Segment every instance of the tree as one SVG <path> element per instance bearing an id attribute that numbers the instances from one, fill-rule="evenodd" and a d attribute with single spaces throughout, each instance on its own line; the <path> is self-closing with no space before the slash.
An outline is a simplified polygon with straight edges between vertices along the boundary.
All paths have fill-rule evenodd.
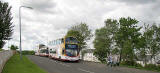
<path id="1" fill-rule="evenodd" d="M 157 42 L 156 47 L 158 49 L 154 50 L 157 52 L 154 54 L 160 54 L 160 26 L 157 26 L 155 30 L 156 30 L 155 33 L 154 37 L 155 35 L 156 44 Z"/>
<path id="2" fill-rule="evenodd" d="M 95 34 L 95 38 L 93 44 L 94 42 L 94 49 L 95 47 L 94 54 L 101 62 L 105 62 L 105 59 L 110 52 L 111 48 L 110 49 L 111 42 L 110 44 L 111 40 L 108 35 L 108 31 L 107 33 L 106 28 L 102 27 L 104 28 L 98 29 L 96 30 Z"/>
<path id="3" fill-rule="evenodd" d="M 118 52 L 115 50 L 118 48 L 114 47 L 115 39 L 114 41 L 114 36 L 117 31 L 118 26 L 117 21 L 118 20 L 107 19 L 105 22 L 105 26 L 101 28 L 96 30 L 95 34 L 95 38 L 93 44 L 94 42 L 94 45 L 95 49 L 94 54 L 101 62 L 105 62 L 105 58 L 110 54 L 112 53 L 112 50 L 114 50 L 114 52 Z"/>
<path id="4" fill-rule="evenodd" d="M 144 35 L 144 34 L 140 36 L 139 42 L 136 43 L 138 43 L 137 47 L 138 45 L 137 49 L 138 48 L 136 51 L 138 52 L 136 53 L 137 55 L 138 60 L 142 60 L 146 65 L 146 60 L 148 52 L 147 54 L 146 41 L 145 37 L 146 38 Z"/>
<path id="5" fill-rule="evenodd" d="M 4 3 L 0 1 L 0 48 L 4 48 L 3 47 L 5 44 L 5 40 L 10 40 L 10 38 L 13 32 L 13 26 L 11 20 L 12 22 L 11 10 L 11 6 L 8 5 L 8 3 Z"/>
<path id="6" fill-rule="evenodd" d="M 78 25 L 72 26 L 71 29 L 70 28 L 68 32 L 67 33 L 67 37 L 69 35 L 76 36 L 77 39 L 79 39 L 80 46 L 79 44 L 80 48 L 81 49 L 82 49 L 86 48 L 87 44 L 86 41 L 87 43 L 88 39 L 89 41 L 92 36 L 91 29 L 89 29 L 88 25 L 85 23 L 81 23 Z M 78 35 L 80 36 L 77 36 Z"/>
<path id="7" fill-rule="evenodd" d="M 160 27 L 156 26 L 154 23 L 151 27 L 148 27 L 151 29 L 149 29 L 144 33 L 148 33 L 146 35 L 147 39 L 146 37 L 147 42 L 147 46 L 146 47 L 148 50 L 149 54 L 151 54 L 151 59 L 154 59 L 155 61 L 155 56 L 159 54 L 160 52 L 160 42 L 159 44 L 160 40 L 160 36 L 159 38 L 160 34 L 159 35 L 160 30 L 159 28 L 160 28 Z M 152 63 L 153 63 L 153 62 L 152 61 Z"/>
<path id="8" fill-rule="evenodd" d="M 125 61 L 130 61 L 132 63 L 133 63 L 133 62 L 136 58 L 135 50 L 139 48 L 138 43 L 140 39 L 141 33 L 139 32 L 142 27 L 138 27 L 136 24 L 139 22 L 135 19 L 133 19 L 129 17 L 127 18 L 121 18 L 117 21 L 118 20 L 107 19 L 105 22 L 106 26 L 96 30 L 94 43 L 94 47 L 96 48 L 94 53 L 99 60 L 103 62 L 107 56 L 107 55 L 112 53 L 113 54 L 117 54 L 115 55 L 119 54 L 120 56 L 120 60 L 119 60 L 120 62 L 122 58 Z M 134 64 L 130 64 L 132 65 Z"/>
<path id="9" fill-rule="evenodd" d="M 119 22 L 118 25 L 119 23 L 119 28 L 117 32 L 116 33 L 115 38 L 117 46 L 120 48 L 120 62 L 123 58 L 124 61 L 133 61 L 136 56 L 135 55 L 135 51 L 133 50 L 137 49 L 138 45 L 137 47 L 137 42 L 139 41 L 141 33 L 139 32 L 141 28 L 142 27 L 138 27 L 135 25 L 139 22 L 135 19 L 133 19 L 129 17 L 127 18 L 120 18 Z"/>
<path id="10" fill-rule="evenodd" d="M 77 44 L 81 47 L 78 48 L 83 48 L 81 46 L 85 45 L 87 43 L 85 43 L 83 38 L 81 34 L 77 31 L 73 30 L 70 30 L 68 31 L 66 36 L 71 36 L 76 37 L 79 43 Z"/>
<path id="11" fill-rule="evenodd" d="M 154 59 L 155 61 L 155 56 L 160 53 L 160 42 L 159 44 L 160 40 L 160 36 L 159 38 L 160 34 L 160 30 L 159 27 L 158 27 L 154 24 L 150 26 L 148 25 L 144 25 L 145 27 L 144 26 L 145 29 L 142 36 L 141 37 L 140 42 L 138 43 L 140 48 L 139 49 L 139 53 L 140 57 L 144 62 L 146 65 L 147 59 L 146 60 L 147 56 L 151 56 L 151 59 L 150 60 Z"/>
<path id="12" fill-rule="evenodd" d="M 18 46 L 12 45 L 11 45 L 10 49 L 13 50 L 17 50 L 18 48 Z"/>

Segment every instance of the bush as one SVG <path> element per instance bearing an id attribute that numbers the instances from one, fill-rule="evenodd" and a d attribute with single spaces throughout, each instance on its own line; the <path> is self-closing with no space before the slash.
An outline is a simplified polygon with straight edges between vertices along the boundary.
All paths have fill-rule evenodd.
<path id="1" fill-rule="evenodd" d="M 25 55 L 34 55 L 36 53 L 33 51 L 22 51 L 22 54 Z"/>
<path id="2" fill-rule="evenodd" d="M 123 61 L 119 64 L 125 66 L 132 66 L 138 68 L 142 68 L 142 65 L 138 63 L 137 63 L 134 61 Z"/>
<path id="3" fill-rule="evenodd" d="M 0 51 L 4 50 L 0 48 Z"/>
<path id="4" fill-rule="evenodd" d="M 134 61 L 123 61 L 122 60 L 121 65 L 130 66 L 134 66 Z"/>
<path id="5" fill-rule="evenodd" d="M 36 53 L 33 51 L 22 51 L 22 55 L 34 55 Z M 18 50 L 18 52 L 19 52 L 19 51 Z"/>
<path id="6" fill-rule="evenodd" d="M 144 67 L 140 64 L 138 63 L 137 63 L 136 62 L 135 67 L 140 68 Z"/>
<path id="7" fill-rule="evenodd" d="M 145 68 L 149 70 L 153 70 L 160 71 L 160 65 L 158 66 L 157 66 L 154 64 L 148 64 L 144 66 L 146 67 Z"/>
<path id="8" fill-rule="evenodd" d="M 147 70 L 156 71 L 160 71 L 160 65 L 156 66 L 158 65 L 152 64 L 146 64 L 144 68 L 141 64 L 140 64 L 133 61 L 123 61 L 119 64 L 122 66 L 127 66 L 133 68 L 143 69 Z"/>
<path id="9" fill-rule="evenodd" d="M 158 71 L 160 71 L 160 65 L 156 66 L 158 67 Z"/>
<path id="10" fill-rule="evenodd" d="M 18 48 L 19 47 L 15 45 L 11 45 L 10 49 L 13 50 L 17 50 Z"/>

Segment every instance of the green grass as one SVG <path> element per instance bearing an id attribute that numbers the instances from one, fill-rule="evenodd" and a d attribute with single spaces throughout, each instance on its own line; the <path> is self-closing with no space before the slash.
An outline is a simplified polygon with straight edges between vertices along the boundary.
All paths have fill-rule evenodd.
<path id="1" fill-rule="evenodd" d="M 8 61 L 4 67 L 2 73 L 47 73 L 47 72 L 43 70 L 35 64 L 29 60 L 26 56 L 25 57 L 24 55 L 22 60 L 20 60 L 20 56 L 17 54 L 13 56 L 8 60 Z"/>

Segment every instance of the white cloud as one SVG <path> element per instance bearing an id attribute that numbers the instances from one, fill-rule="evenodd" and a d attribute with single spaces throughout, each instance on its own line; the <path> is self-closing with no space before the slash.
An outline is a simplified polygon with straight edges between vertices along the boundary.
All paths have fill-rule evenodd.
<path id="1" fill-rule="evenodd" d="M 104 26 L 104 20 L 108 18 L 112 18 L 117 19 L 121 17 L 126 17 L 131 16 L 141 21 L 139 22 L 144 22 L 151 23 L 155 22 L 160 23 L 160 13 L 159 15 L 160 10 L 159 5 L 160 1 L 156 0 L 155 1 L 147 0 L 13 0 L 4 0 L 7 2 L 12 6 L 12 13 L 14 18 L 13 20 L 13 24 L 15 25 L 14 29 L 13 39 L 11 40 L 12 44 L 19 44 L 19 34 L 18 9 L 20 5 L 30 6 L 34 8 L 33 10 L 32 10 L 25 8 L 22 9 L 22 38 L 23 44 L 22 42 L 23 49 L 28 50 L 34 49 L 33 48 L 33 47 L 37 42 L 41 42 L 45 43 L 47 39 L 51 40 L 63 37 L 66 33 L 70 26 L 75 25 L 81 22 L 84 22 L 88 24 L 90 28 L 94 31 L 94 30 L 103 26 Z M 92 44 L 92 41 L 90 41 L 89 44 Z M 89 47 L 93 48 L 93 45 Z M 8 45 L 6 44 L 5 48 Z"/>

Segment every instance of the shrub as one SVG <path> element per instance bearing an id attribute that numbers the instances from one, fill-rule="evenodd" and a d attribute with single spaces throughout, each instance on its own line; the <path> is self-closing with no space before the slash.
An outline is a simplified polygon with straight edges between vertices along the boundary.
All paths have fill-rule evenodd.
<path id="1" fill-rule="evenodd" d="M 155 64 L 148 64 L 144 66 L 146 67 L 145 68 L 149 70 L 155 70 L 160 71 L 160 66 L 156 66 Z"/>
<path id="2" fill-rule="evenodd" d="M 156 66 L 158 67 L 158 71 L 160 71 L 160 65 Z"/>
<path id="3" fill-rule="evenodd" d="M 25 55 L 34 55 L 36 53 L 33 51 L 22 51 L 22 54 Z M 19 51 L 18 50 L 18 52 L 19 52 Z"/>
<path id="4" fill-rule="evenodd" d="M 121 65 L 132 66 L 134 65 L 134 61 L 123 61 L 122 60 Z"/>
<path id="5" fill-rule="evenodd" d="M 123 61 L 119 64 L 123 66 L 128 66 L 129 67 L 142 69 L 154 71 L 160 71 L 160 65 L 150 64 L 146 64 L 144 68 L 141 64 L 139 64 L 133 61 Z"/>
<path id="6" fill-rule="evenodd" d="M 0 47 L 0 51 L 3 51 L 5 49 L 1 49 Z"/>
<path id="7" fill-rule="evenodd" d="M 140 68 L 144 67 L 140 64 L 138 63 L 137 63 L 135 63 L 135 67 Z"/>
<path id="8" fill-rule="evenodd" d="M 36 53 L 33 51 L 22 51 L 22 54 L 25 55 L 34 55 Z"/>
<path id="9" fill-rule="evenodd" d="M 17 50 L 18 48 L 19 47 L 15 45 L 11 45 L 10 49 L 13 50 Z"/>
<path id="10" fill-rule="evenodd" d="M 142 65 L 138 63 L 137 63 L 134 61 L 123 61 L 119 64 L 126 66 L 132 66 L 138 68 L 142 68 Z"/>

